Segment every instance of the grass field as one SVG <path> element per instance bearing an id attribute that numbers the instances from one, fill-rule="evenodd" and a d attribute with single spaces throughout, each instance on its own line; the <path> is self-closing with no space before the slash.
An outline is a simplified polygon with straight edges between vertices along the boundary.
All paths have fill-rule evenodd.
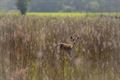
<path id="1" fill-rule="evenodd" d="M 120 80 L 120 17 L 115 17 L 120 15 L 118 14 L 120 13 L 113 13 L 109 14 L 104 12 L 104 16 L 97 16 L 102 14 L 100 13 L 95 14 L 91 13 L 28 13 L 27 16 L 19 16 L 16 14 L 9 14 L 1 16 L 0 17 L 0 80 Z M 59 43 L 64 43 L 72 45 L 72 47 L 68 48 L 61 47 Z M 16 15 L 17 16 L 12 16 L 12 15 Z M 107 16 L 110 15 L 112 16 Z"/>
<path id="2" fill-rule="evenodd" d="M 72 13 L 66 12 L 57 12 L 59 13 L 55 12 L 28 12 L 27 15 L 30 16 L 61 16 L 62 17 L 67 16 L 71 17 L 82 16 L 97 16 L 101 15 L 110 16 L 120 16 L 120 13 L 117 12 L 116 14 L 115 12 L 111 13 L 105 12 L 101 13 L 97 13 L 87 12 L 89 13 L 81 12 L 70 12 Z M 6 15 L 13 15 L 17 16 L 20 15 L 18 12 L 16 13 L 0 13 L 1 16 Z"/>
<path id="3" fill-rule="evenodd" d="M 82 12 L 84 13 L 77 12 L 75 13 L 76 12 L 71 13 L 73 12 L 69 13 L 70 12 L 66 13 L 62 12 L 64 13 L 60 12 L 62 13 L 33 13 L 35 12 L 31 13 L 33 12 L 26 14 L 28 15 L 32 16 L 30 15 L 35 16 L 33 15 L 38 16 L 64 16 L 62 17 L 67 16 L 91 16 L 104 15 L 117 16 L 118 15 L 119 17 L 120 13 L 88 13 L 90 12 L 87 13 Z"/>

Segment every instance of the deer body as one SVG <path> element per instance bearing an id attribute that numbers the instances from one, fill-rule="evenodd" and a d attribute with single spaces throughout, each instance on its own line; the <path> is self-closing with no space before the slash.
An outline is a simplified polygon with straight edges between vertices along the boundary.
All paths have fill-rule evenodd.
<path id="1" fill-rule="evenodd" d="M 59 43 L 59 45 L 60 49 L 69 50 L 70 50 L 74 47 L 73 46 L 72 44 L 64 43 Z"/>

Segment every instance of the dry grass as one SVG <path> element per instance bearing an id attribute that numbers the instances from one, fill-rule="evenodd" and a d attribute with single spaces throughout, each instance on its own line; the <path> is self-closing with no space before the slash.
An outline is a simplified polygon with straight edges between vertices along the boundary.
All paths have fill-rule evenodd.
<path id="1" fill-rule="evenodd" d="M 118 17 L 101 16 L 91 17 L 52 17 L 48 16 L 44 17 L 21 16 L 1 16 L 0 19 L 0 80 L 119 80 L 120 78 L 120 69 L 119 71 L 120 65 L 120 18 Z M 64 50 L 62 50 L 59 54 L 57 48 L 56 44 L 63 42 L 68 43 L 71 35 L 75 35 L 79 36 L 79 40 L 78 40 L 73 48 L 74 52 L 73 53 L 75 57 L 73 62 L 70 61 L 67 54 L 68 52 Z M 71 63 L 75 63 L 72 66 Z M 59 59 L 56 58 L 59 57 Z"/>

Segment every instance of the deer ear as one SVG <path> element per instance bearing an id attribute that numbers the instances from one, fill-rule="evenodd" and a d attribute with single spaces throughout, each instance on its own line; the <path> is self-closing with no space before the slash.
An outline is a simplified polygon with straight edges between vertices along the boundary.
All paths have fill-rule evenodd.
<path id="1" fill-rule="evenodd" d="M 72 35 L 70 38 L 73 43 L 75 40 L 75 39 Z"/>

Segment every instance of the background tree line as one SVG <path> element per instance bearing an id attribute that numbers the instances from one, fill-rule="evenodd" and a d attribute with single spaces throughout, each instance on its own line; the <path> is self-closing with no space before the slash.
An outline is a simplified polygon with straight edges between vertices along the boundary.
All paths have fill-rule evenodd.
<path id="1" fill-rule="evenodd" d="M 120 5 L 120 0 L 32 0 L 30 5 L 29 8 L 30 6 L 30 11 L 39 11 L 37 12 L 42 11 L 64 11 L 62 12 L 66 11 L 68 12 L 73 11 L 77 11 L 75 12 L 79 11 L 94 12 L 109 12 L 116 11 L 116 12 L 120 11 L 120 7 L 119 3 Z"/>
<path id="2" fill-rule="evenodd" d="M 41 12 L 39 11 L 44 12 L 76 12 L 74 11 L 79 12 L 79 11 L 88 12 L 119 12 L 120 10 L 120 0 L 31 0 L 29 4 L 26 5 L 25 3 L 24 5 L 28 6 L 25 8 L 28 8 L 28 11 L 35 12 Z M 2 9 L 9 10 L 13 10 L 16 9 L 14 10 L 18 9 L 16 8 L 21 9 L 17 7 L 19 6 L 16 7 L 16 1 L 27 1 L 25 0 L 1 0 L 0 3 L 0 10 L 4 10 Z M 22 5 L 21 7 L 23 7 L 23 4 Z"/>

